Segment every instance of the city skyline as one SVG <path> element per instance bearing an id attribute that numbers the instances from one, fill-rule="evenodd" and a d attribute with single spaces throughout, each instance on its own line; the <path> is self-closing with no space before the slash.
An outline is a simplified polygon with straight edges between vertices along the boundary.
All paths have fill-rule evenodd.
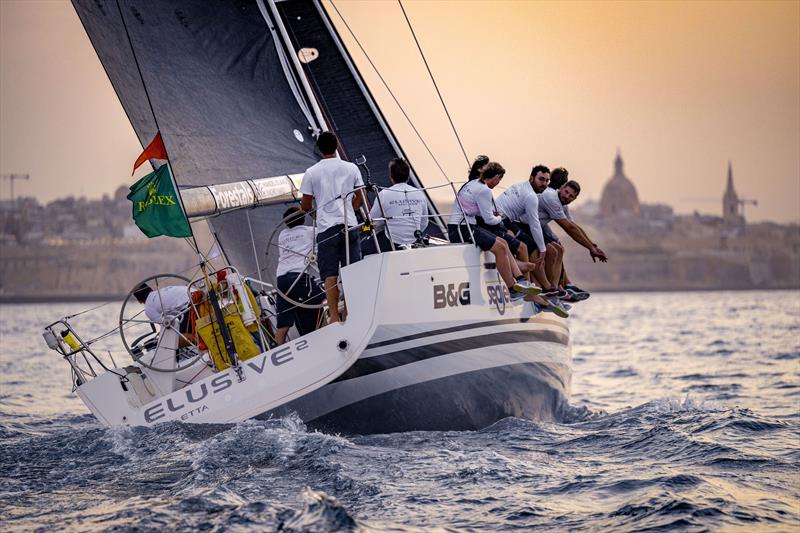
<path id="1" fill-rule="evenodd" d="M 800 4 L 788 2 L 745 3 L 514 3 L 404 2 L 468 154 L 487 153 L 510 170 L 503 186 L 524 179 L 532 162 L 567 167 L 584 186 L 581 201 L 596 200 L 613 172 L 613 157 L 619 146 L 643 203 L 668 203 L 678 212 L 719 214 L 730 160 L 739 197 L 758 199 L 758 206 L 747 206 L 748 221 L 800 222 L 800 28 Z M 1 3 L 2 43 L 0 173 L 30 173 L 31 180 L 15 183 L 15 194 L 33 196 L 43 202 L 70 195 L 98 198 L 134 181 L 129 170 L 141 147 L 73 10 L 67 2 L 8 2 Z M 325 2 L 326 7 L 426 186 L 444 182 L 339 18 L 341 12 L 453 180 L 463 179 L 466 164 L 395 3 Z M 473 35 L 478 27 L 499 29 L 489 38 Z M 0 198 L 9 198 L 9 182 L 0 181 Z"/>

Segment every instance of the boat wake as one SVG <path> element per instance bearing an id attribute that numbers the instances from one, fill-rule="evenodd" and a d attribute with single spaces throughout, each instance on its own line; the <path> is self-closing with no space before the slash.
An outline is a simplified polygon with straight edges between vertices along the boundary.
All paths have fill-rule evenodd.
<path id="1" fill-rule="evenodd" d="M 308 430 L 297 416 L 219 425 L 167 423 L 148 428 L 102 428 L 89 416 L 68 416 L 51 421 L 3 424 L 0 458 L 4 481 L 0 494 L 0 518 L 10 531 L 44 527 L 99 529 L 122 527 L 187 529 L 206 528 L 266 528 L 285 531 L 318 531 L 378 529 L 409 531 L 418 526 L 483 529 L 540 527 L 556 529 L 571 527 L 642 529 L 651 527 L 708 528 L 745 523 L 786 528 L 797 521 L 796 500 L 778 494 L 797 494 L 796 474 L 800 453 L 792 444 L 798 436 L 797 421 L 763 417 L 747 409 L 732 409 L 688 399 L 664 398 L 612 413 L 594 412 L 584 408 L 563 408 L 571 418 L 555 424 L 508 418 L 478 432 L 412 432 L 378 435 L 331 435 Z M 737 493 L 747 485 L 748 499 Z"/>

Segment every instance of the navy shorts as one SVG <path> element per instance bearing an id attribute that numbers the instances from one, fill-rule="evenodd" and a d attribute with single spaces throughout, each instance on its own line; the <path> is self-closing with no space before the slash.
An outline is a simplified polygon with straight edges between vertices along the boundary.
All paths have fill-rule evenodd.
<path id="1" fill-rule="evenodd" d="M 504 223 L 509 230 L 513 232 L 515 237 L 526 245 L 530 255 L 538 249 L 538 248 L 527 224 L 514 222 L 508 219 L 504 219 Z"/>
<path id="2" fill-rule="evenodd" d="M 322 302 L 325 297 L 324 291 L 320 288 L 318 281 L 305 273 L 289 272 L 277 278 L 277 286 L 279 290 L 297 302 L 309 304 L 317 304 Z M 314 330 L 318 316 L 319 310 L 298 307 L 286 300 L 278 294 L 276 304 L 277 318 L 276 323 L 278 328 L 289 327 L 296 325 L 300 334 L 302 335 Z"/>
<path id="3" fill-rule="evenodd" d="M 496 237 L 491 233 L 484 229 L 473 225 L 471 228 L 476 241 L 476 245 L 483 251 L 489 251 L 494 245 L 496 241 Z M 471 243 L 470 234 L 466 224 L 457 225 L 453 224 L 448 224 L 448 235 L 451 243 Z"/>
<path id="4" fill-rule="evenodd" d="M 338 277 L 340 266 L 348 265 L 344 233 L 344 225 L 340 224 L 332 227 L 317 235 L 317 262 L 320 276 L 323 280 L 329 277 Z M 362 258 L 359 233 L 361 229 L 357 227 L 349 230 L 349 263 L 355 263 Z"/>

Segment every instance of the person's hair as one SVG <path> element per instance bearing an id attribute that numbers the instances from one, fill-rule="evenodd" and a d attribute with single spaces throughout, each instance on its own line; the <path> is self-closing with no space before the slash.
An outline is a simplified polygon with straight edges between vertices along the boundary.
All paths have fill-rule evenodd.
<path id="1" fill-rule="evenodd" d="M 305 212 L 302 211 L 302 209 L 296 206 L 292 206 L 287 209 L 283 214 L 283 219 L 285 223 L 289 228 L 293 228 L 305 224 Z"/>
<path id="2" fill-rule="evenodd" d="M 317 140 L 317 146 L 320 151 L 323 155 L 331 155 L 335 153 L 338 147 L 338 140 L 335 134 L 329 131 L 325 131 L 320 134 Z"/>
<path id="3" fill-rule="evenodd" d="M 550 173 L 550 169 L 546 166 L 541 164 L 537 164 L 539 165 L 534 166 L 531 171 L 530 176 L 533 177 L 539 172 L 547 173 L 549 174 Z"/>
<path id="4" fill-rule="evenodd" d="M 581 188 L 578 182 L 574 180 L 569 180 L 563 185 L 567 187 L 571 187 L 576 193 L 576 194 L 580 194 Z"/>
<path id="5" fill-rule="evenodd" d="M 141 283 L 133 292 L 133 295 L 138 302 L 144 303 L 148 296 L 153 290 L 150 286 L 145 283 Z"/>
<path id="6" fill-rule="evenodd" d="M 478 155 L 472 164 L 471 168 L 468 175 L 468 182 L 479 178 L 481 173 L 481 169 L 490 161 L 488 156 L 484 155 Z"/>
<path id="7" fill-rule="evenodd" d="M 493 178 L 497 176 L 501 176 L 505 174 L 505 170 L 499 163 L 495 162 L 488 162 L 481 170 L 480 179 L 485 181 Z"/>
<path id="8" fill-rule="evenodd" d="M 410 174 L 410 168 L 407 162 L 401 158 L 391 159 L 389 165 L 389 169 L 391 180 L 395 183 L 403 183 L 408 182 Z"/>
<path id="9" fill-rule="evenodd" d="M 551 173 L 549 187 L 556 189 L 558 189 L 568 181 L 569 174 L 568 170 L 562 167 L 558 167 L 553 169 Z"/>

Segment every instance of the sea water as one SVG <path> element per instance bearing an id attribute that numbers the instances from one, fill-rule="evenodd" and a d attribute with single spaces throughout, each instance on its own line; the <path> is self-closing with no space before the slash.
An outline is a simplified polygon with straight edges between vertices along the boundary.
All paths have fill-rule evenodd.
<path id="1" fill-rule="evenodd" d="M 165 531 L 169 530 L 282 531 L 563 530 L 800 530 L 800 292 L 697 292 L 675 293 L 598 294 L 574 307 L 569 323 L 572 331 L 574 362 L 572 405 L 558 424 L 507 418 L 488 428 L 471 432 L 415 432 L 369 436 L 324 434 L 307 430 L 297 417 L 227 425 L 162 424 L 152 428 L 102 428 L 71 392 L 67 364 L 46 348 L 40 334 L 44 324 L 86 305 L 6 305 L 0 307 L 0 529 L 7 531 L 41 529 Z M 75 318 L 98 331 L 114 328 L 115 305 Z"/>

